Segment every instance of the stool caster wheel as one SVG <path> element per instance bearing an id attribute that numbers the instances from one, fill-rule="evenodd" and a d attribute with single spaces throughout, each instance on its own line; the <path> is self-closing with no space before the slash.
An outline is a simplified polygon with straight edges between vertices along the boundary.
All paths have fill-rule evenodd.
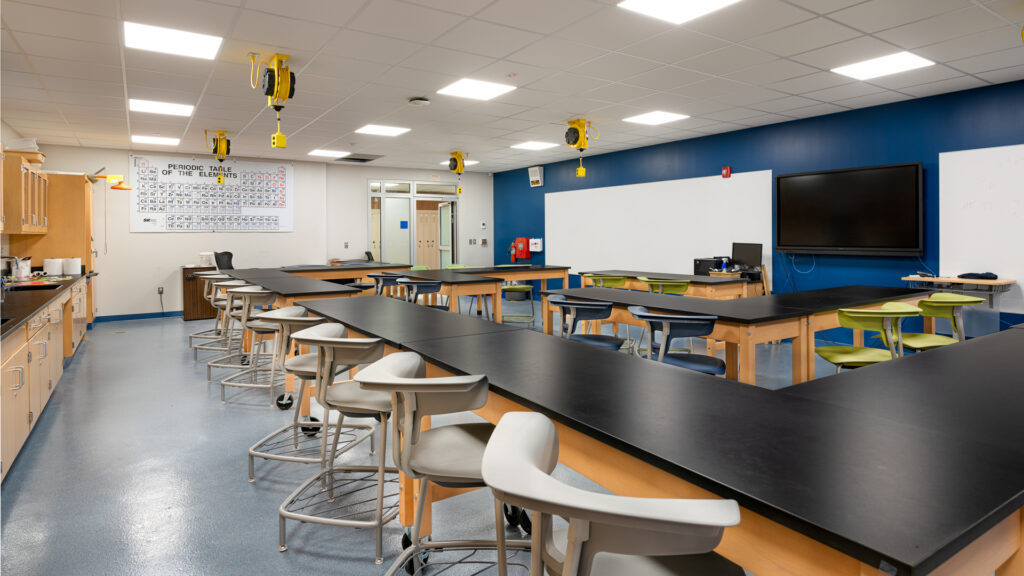
<path id="1" fill-rule="evenodd" d="M 412 541 L 408 533 L 409 532 L 403 532 L 401 543 L 403 550 L 407 549 L 412 546 Z M 416 572 L 415 565 L 415 558 L 410 558 L 405 565 L 405 569 L 408 574 L 412 575 Z M 422 565 L 426 565 L 429 558 L 429 553 L 426 551 L 422 551 L 420 556 Z"/>
<path id="2" fill-rule="evenodd" d="M 294 402 L 292 394 L 288 393 L 284 393 L 277 397 L 276 402 L 276 406 L 281 410 L 288 410 L 292 407 Z"/>
<path id="3" fill-rule="evenodd" d="M 527 536 L 532 534 L 532 521 L 530 517 L 529 511 L 525 509 L 520 509 L 519 519 L 519 526 Z"/>
<path id="4" fill-rule="evenodd" d="M 508 525 L 514 528 L 520 526 L 521 510 L 519 507 L 502 504 L 505 519 Z"/>
<path id="5" fill-rule="evenodd" d="M 307 436 L 312 438 L 317 436 L 317 435 L 320 430 L 320 426 L 301 426 L 300 428 L 303 433 Z M 308 422 L 320 422 L 318 418 L 310 416 Z"/>

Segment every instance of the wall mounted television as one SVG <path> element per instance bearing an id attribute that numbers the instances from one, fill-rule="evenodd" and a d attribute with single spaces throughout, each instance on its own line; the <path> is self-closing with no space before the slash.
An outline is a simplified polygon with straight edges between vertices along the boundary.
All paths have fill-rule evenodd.
<path id="1" fill-rule="evenodd" d="M 785 253 L 893 256 L 923 256 L 923 171 L 921 163 L 908 163 L 776 176 L 775 207 L 776 251 Z"/>

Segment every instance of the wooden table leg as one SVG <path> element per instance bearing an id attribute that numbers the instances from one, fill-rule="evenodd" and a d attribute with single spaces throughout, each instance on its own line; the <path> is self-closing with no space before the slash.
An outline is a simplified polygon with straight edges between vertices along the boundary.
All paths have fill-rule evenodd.
<path id="1" fill-rule="evenodd" d="M 491 293 L 492 301 L 492 321 L 496 323 L 502 323 L 502 293 L 500 289 L 500 284 L 498 284 L 495 292 Z M 481 295 L 478 299 L 483 300 L 485 296 Z"/>
<path id="2" fill-rule="evenodd" d="M 739 376 L 738 380 L 743 383 L 754 385 L 756 384 L 756 347 L 749 335 L 750 334 L 743 334 L 740 339 L 740 343 L 738 347 L 739 371 Z"/>
<path id="3" fill-rule="evenodd" d="M 924 316 L 923 319 L 923 332 L 930 334 L 935 334 L 935 322 L 933 317 Z"/>
<path id="4" fill-rule="evenodd" d="M 799 331 L 798 335 L 792 339 L 792 384 L 799 384 L 807 381 L 807 348 L 808 328 L 809 322 L 802 317 L 799 321 Z"/>
<path id="5" fill-rule="evenodd" d="M 725 346 L 726 350 L 726 378 L 734 380 L 738 380 L 739 374 L 739 351 L 738 344 L 733 342 L 726 342 Z"/>
<path id="6" fill-rule="evenodd" d="M 853 346 L 860 347 L 864 346 L 864 330 L 853 330 Z"/>
<path id="7" fill-rule="evenodd" d="M 1024 550 L 1021 546 L 1021 541 L 1024 540 L 1024 511 L 1017 511 L 1020 518 L 1020 526 L 1017 532 L 1017 551 L 1011 555 L 1009 559 L 998 568 L 995 571 L 996 576 L 1024 576 Z"/>
<path id="8" fill-rule="evenodd" d="M 459 297 L 456 291 L 449 288 L 447 291 L 448 301 L 448 308 L 450 312 L 458 314 L 459 312 Z"/>

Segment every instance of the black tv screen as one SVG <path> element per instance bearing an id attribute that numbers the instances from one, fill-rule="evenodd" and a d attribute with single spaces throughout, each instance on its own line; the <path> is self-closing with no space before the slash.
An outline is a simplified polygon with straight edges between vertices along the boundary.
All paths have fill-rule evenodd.
<path id="1" fill-rule="evenodd" d="M 921 163 L 911 163 L 777 176 L 776 181 L 776 248 L 778 252 L 863 255 L 920 256 L 923 252 L 923 201 L 922 168 Z"/>

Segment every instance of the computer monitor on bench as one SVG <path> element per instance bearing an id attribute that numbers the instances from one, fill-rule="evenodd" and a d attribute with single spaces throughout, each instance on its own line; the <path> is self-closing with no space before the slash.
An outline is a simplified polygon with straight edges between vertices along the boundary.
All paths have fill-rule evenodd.
<path id="1" fill-rule="evenodd" d="M 732 248 L 731 265 L 742 265 L 750 267 L 760 267 L 762 263 L 762 244 L 758 243 L 733 243 Z"/>

